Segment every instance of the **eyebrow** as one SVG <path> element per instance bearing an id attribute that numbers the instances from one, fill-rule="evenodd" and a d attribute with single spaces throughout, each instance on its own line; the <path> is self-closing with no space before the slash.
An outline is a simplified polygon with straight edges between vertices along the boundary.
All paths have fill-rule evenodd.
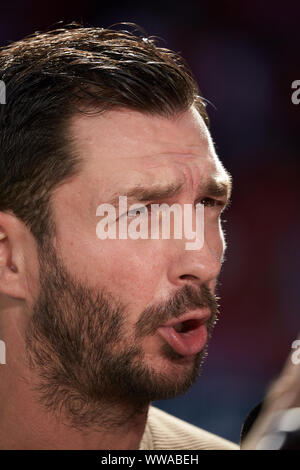
<path id="1" fill-rule="evenodd" d="M 148 187 L 137 185 L 124 191 L 123 194 L 115 193 L 109 199 L 108 203 L 114 206 L 118 205 L 120 196 L 127 196 L 128 205 L 135 201 L 140 202 L 155 201 L 167 199 L 179 194 L 185 183 L 180 181 L 167 184 L 159 184 Z M 201 198 L 205 194 L 206 197 L 222 198 L 226 198 L 225 206 L 229 205 L 232 188 L 232 177 L 230 173 L 226 171 L 227 178 L 221 181 L 213 178 L 209 179 L 205 184 L 198 188 L 196 199 Z"/>

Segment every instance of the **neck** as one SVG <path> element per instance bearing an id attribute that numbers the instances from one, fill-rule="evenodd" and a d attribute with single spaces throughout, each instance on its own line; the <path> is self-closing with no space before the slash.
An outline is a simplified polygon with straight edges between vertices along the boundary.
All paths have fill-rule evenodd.
<path id="1" fill-rule="evenodd" d="M 23 348 L 18 348 L 18 338 L 10 338 L 10 342 L 3 338 L 6 345 L 6 364 L 0 364 L 0 449 L 11 450 L 15 449 L 34 450 L 74 449 L 87 450 L 115 449 L 128 450 L 138 449 L 144 432 L 148 413 L 149 403 L 137 408 L 124 403 L 111 404 L 105 403 L 93 404 L 93 417 L 97 415 L 97 419 L 87 419 L 83 422 L 77 421 L 76 426 L 62 408 L 59 412 L 49 411 L 39 400 L 38 388 L 40 384 L 34 372 L 26 366 L 22 358 Z"/>
<path id="2" fill-rule="evenodd" d="M 135 415 L 133 410 L 125 424 L 113 425 L 110 430 L 107 421 L 104 427 L 99 423 L 83 427 L 70 425 L 62 412 L 59 417 L 51 414 L 39 404 L 23 378 L 16 376 L 10 383 L 6 382 L 1 392 L 0 418 L 0 449 L 8 450 L 13 449 L 32 449 L 37 450 L 72 449 L 93 450 L 108 449 L 138 449 L 145 427 L 148 410 L 148 405 L 143 411 L 139 410 Z M 128 410 L 114 408 L 114 415 L 129 415 Z M 5 374 L 1 373 L 1 384 L 6 379 Z M 111 416 L 111 408 L 107 414 Z M 106 412 L 103 406 L 101 412 Z"/>

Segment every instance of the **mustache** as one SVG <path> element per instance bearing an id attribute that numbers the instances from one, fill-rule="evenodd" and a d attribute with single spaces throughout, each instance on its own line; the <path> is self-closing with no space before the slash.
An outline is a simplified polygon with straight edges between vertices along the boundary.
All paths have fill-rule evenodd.
<path id="1" fill-rule="evenodd" d="M 220 298 L 211 292 L 209 288 L 205 285 L 201 285 L 200 290 L 190 285 L 185 285 L 182 289 L 177 292 L 174 297 L 167 302 L 165 302 L 150 306 L 145 309 L 136 324 L 135 339 L 139 339 L 149 335 L 153 335 L 160 326 L 172 319 L 178 318 L 186 312 L 205 307 L 208 307 L 211 313 L 211 316 L 208 322 L 208 329 L 209 331 L 216 322 L 219 312 L 219 306 L 218 302 Z"/>

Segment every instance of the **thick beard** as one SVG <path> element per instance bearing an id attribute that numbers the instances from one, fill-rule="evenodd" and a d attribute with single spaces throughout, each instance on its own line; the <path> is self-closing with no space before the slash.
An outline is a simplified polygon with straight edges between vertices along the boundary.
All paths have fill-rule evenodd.
<path id="1" fill-rule="evenodd" d="M 51 245 L 44 256 L 40 251 L 40 291 L 31 311 L 31 318 L 26 329 L 26 353 L 27 363 L 37 379 L 32 386 L 39 402 L 47 411 L 63 420 L 70 426 L 81 429 L 93 427 L 103 429 L 121 426 L 140 413 L 154 400 L 172 398 L 186 392 L 199 376 L 200 368 L 207 353 L 207 346 L 195 356 L 193 363 L 180 369 L 180 375 L 175 373 L 177 364 L 184 359 L 167 344 L 163 344 L 160 350 L 162 357 L 174 365 L 174 371 L 158 372 L 146 362 L 141 342 L 142 338 L 153 335 L 162 321 L 177 316 L 192 300 L 195 309 L 194 290 L 186 285 L 175 303 L 172 299 L 167 305 L 147 308 L 138 320 L 134 334 L 126 331 L 127 306 L 104 289 L 96 290 L 80 282 L 68 272 Z M 206 288 L 202 288 L 200 293 L 205 296 L 205 303 L 212 309 L 212 316 L 208 326 L 209 338 L 216 320 L 218 312 L 216 298 Z"/>

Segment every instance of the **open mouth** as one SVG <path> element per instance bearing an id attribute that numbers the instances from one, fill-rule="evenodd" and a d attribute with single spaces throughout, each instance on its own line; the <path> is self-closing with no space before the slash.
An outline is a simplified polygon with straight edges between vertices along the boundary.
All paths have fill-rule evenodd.
<path id="1" fill-rule="evenodd" d="M 193 355 L 201 351 L 207 342 L 207 331 L 205 323 L 208 319 L 207 315 L 205 318 L 192 318 L 179 322 L 160 327 L 157 331 L 162 338 L 177 352 L 183 356 Z"/>
<path id="2" fill-rule="evenodd" d="M 176 324 L 173 326 L 174 330 L 179 333 L 186 333 L 193 330 L 197 328 L 202 324 L 201 320 L 197 319 L 190 319 Z"/>

